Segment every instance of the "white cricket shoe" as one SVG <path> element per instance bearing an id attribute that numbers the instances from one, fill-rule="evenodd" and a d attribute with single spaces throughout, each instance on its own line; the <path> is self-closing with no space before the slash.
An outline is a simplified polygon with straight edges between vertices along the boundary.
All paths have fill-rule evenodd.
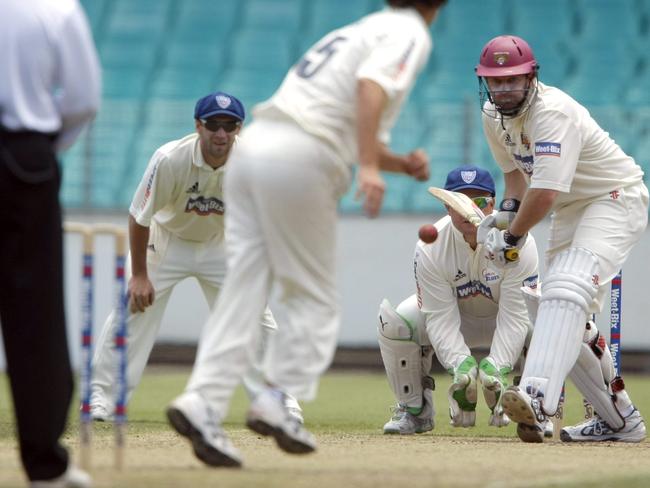
<path id="1" fill-rule="evenodd" d="M 564 442 L 589 442 L 612 441 L 636 443 L 641 442 L 646 438 L 646 429 L 644 420 L 637 409 L 634 409 L 632 413 L 625 419 L 625 423 L 622 429 L 616 431 L 611 428 L 608 423 L 596 414 L 591 418 L 580 424 L 563 428 L 560 434 L 560 439 Z"/>
<path id="2" fill-rule="evenodd" d="M 541 423 L 541 425 L 543 432 L 545 438 L 552 438 L 554 433 L 554 428 L 553 423 L 550 418 L 547 417 L 546 420 Z"/>
<path id="3" fill-rule="evenodd" d="M 189 439 L 192 444 L 195 455 L 206 464 L 217 467 L 239 467 L 243 464 L 239 450 L 233 446 L 222 427 L 218 416 L 209 406 L 203 397 L 198 392 L 186 392 L 174 400 L 169 406 L 166 413 L 170 424 L 179 434 Z"/>
<path id="4" fill-rule="evenodd" d="M 300 424 L 304 424 L 304 419 L 302 413 L 302 409 L 299 404 L 297 400 L 292 396 L 286 393 L 285 400 L 285 405 L 287 412 L 297 420 Z"/>
<path id="5" fill-rule="evenodd" d="M 114 421 L 114 414 L 109 413 L 109 409 L 105 406 L 101 404 L 90 404 L 90 411 L 91 417 L 93 421 L 102 422 L 110 422 Z"/>
<path id="6" fill-rule="evenodd" d="M 430 408 L 427 413 L 426 405 L 422 412 L 416 416 L 407 411 L 407 405 L 399 403 L 393 410 L 393 415 L 389 421 L 383 426 L 383 434 L 393 434 L 408 435 L 424 433 L 433 429 L 434 423 L 432 418 Z"/>
<path id="7" fill-rule="evenodd" d="M 264 389 L 253 401 L 247 414 L 246 425 L 252 430 L 264 436 L 272 436 L 280 448 L 288 453 L 301 454 L 313 452 L 316 448 L 316 443 L 311 433 L 307 431 L 294 415 L 290 413 L 286 403 L 286 394 L 278 389 Z"/>
<path id="8" fill-rule="evenodd" d="M 30 484 L 30 488 L 92 488 L 92 479 L 89 474 L 73 465 L 71 463 L 65 472 L 60 476 L 54 479 L 33 481 Z"/>
<path id="9" fill-rule="evenodd" d="M 504 411 L 509 418 L 518 424 L 517 429 L 517 433 L 519 437 L 523 442 L 536 443 L 542 443 L 545 436 L 545 425 L 544 423 L 547 419 L 546 415 L 542 412 L 540 403 L 538 399 L 534 399 L 524 392 L 517 386 L 511 386 L 503 393 L 502 404 Z"/>

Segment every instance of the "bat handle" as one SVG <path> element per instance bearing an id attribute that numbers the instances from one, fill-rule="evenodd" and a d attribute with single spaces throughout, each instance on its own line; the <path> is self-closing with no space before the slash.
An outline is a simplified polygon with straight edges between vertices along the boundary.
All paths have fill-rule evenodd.
<path id="1" fill-rule="evenodd" d="M 519 249 L 515 248 L 505 249 L 504 253 L 506 261 L 510 262 L 514 262 L 518 260 L 519 258 Z"/>

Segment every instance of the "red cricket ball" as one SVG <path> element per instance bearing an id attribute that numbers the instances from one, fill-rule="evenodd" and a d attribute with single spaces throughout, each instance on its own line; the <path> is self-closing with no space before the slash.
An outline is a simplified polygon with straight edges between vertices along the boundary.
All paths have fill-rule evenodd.
<path id="1" fill-rule="evenodd" d="M 438 232 L 435 226 L 431 224 L 425 224 L 420 227 L 418 235 L 419 239 L 428 244 L 432 243 L 436 240 L 438 236 Z"/>

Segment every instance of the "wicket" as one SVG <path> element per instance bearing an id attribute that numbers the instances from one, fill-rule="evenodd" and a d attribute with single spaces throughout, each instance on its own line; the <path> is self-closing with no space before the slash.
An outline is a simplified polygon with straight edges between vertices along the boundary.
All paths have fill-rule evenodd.
<path id="1" fill-rule="evenodd" d="M 108 224 L 89 225 L 75 222 L 65 222 L 64 232 L 81 235 L 83 240 L 83 257 L 81 305 L 82 310 L 80 396 L 81 400 L 80 425 L 80 463 L 83 468 L 91 469 L 92 419 L 90 406 L 92 367 L 93 312 L 93 289 L 94 245 L 95 235 L 106 234 L 115 238 L 115 247 L 114 304 L 118 315 L 119 325 L 115 335 L 115 346 L 118 356 L 116 383 L 116 396 L 114 422 L 115 448 L 115 467 L 119 470 L 123 469 L 126 422 L 126 403 L 127 383 L 126 368 L 127 358 L 126 349 L 128 302 L 125 279 L 125 266 L 127 245 L 126 232 L 121 227 Z"/>

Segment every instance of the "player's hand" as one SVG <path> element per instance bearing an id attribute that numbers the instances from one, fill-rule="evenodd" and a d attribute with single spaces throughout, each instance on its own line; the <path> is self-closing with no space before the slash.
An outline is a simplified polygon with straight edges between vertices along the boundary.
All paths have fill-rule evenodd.
<path id="1" fill-rule="evenodd" d="M 385 183 L 380 172 L 377 168 L 365 166 L 360 166 L 357 178 L 357 184 L 358 188 L 354 198 L 359 200 L 363 195 L 363 208 L 367 216 L 372 218 L 378 215 L 382 205 L 385 188 Z"/>
<path id="2" fill-rule="evenodd" d="M 507 242 L 508 238 L 507 231 L 502 231 L 496 228 L 493 228 L 488 231 L 483 243 L 484 251 L 489 259 L 494 262 L 497 266 L 502 268 L 512 264 L 518 262 L 519 258 L 519 250 L 525 242 L 526 236 L 521 237 L 514 245 Z"/>
<path id="3" fill-rule="evenodd" d="M 429 162 L 427 154 L 421 149 L 410 152 L 406 157 L 406 162 L 405 169 L 407 174 L 419 181 L 425 181 L 429 180 L 430 176 Z"/>
<path id="4" fill-rule="evenodd" d="M 455 427 L 470 427 L 475 425 L 477 397 L 477 363 L 475 358 L 469 356 L 464 359 L 462 363 L 454 369 L 453 376 L 453 381 L 448 391 L 449 410 L 451 419 L 450 424 Z"/>
<path id="5" fill-rule="evenodd" d="M 155 298 L 155 294 L 153 286 L 150 280 L 145 276 L 132 276 L 128 285 L 128 293 L 131 313 L 142 312 L 149 306 L 153 304 Z"/>
<path id="6" fill-rule="evenodd" d="M 512 369 L 508 367 L 498 368 L 490 357 L 485 357 L 479 364 L 479 378 L 481 382 L 484 397 L 487 405 L 490 409 L 492 413 L 489 420 L 489 425 L 499 427 L 505 426 L 509 424 L 510 420 L 504 412 L 501 403 L 501 396 L 507 386 L 507 376 Z"/>
<path id="7" fill-rule="evenodd" d="M 480 223 L 477 229 L 477 242 L 480 244 L 484 244 L 486 238 L 488 234 L 492 229 L 496 228 L 496 220 L 495 215 L 490 214 L 485 217 Z"/>

